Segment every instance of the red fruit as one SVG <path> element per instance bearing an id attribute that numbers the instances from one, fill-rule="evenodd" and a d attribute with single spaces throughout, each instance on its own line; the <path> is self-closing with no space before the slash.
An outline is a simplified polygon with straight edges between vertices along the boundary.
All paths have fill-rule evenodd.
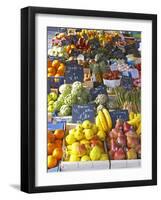
<path id="1" fill-rule="evenodd" d="M 120 146 L 125 147 L 126 145 L 126 136 L 122 134 L 123 135 L 119 135 L 117 139 L 117 142 Z"/>
<path id="2" fill-rule="evenodd" d="M 118 131 L 119 133 L 118 129 L 114 128 L 115 129 L 111 129 L 113 130 L 109 133 L 109 137 L 112 138 L 117 139 L 118 135 Z"/>
<path id="3" fill-rule="evenodd" d="M 122 160 L 126 159 L 126 155 L 122 148 L 119 148 L 118 151 L 117 150 L 114 154 L 114 160 Z"/>
<path id="4" fill-rule="evenodd" d="M 116 122 L 115 127 L 116 129 L 120 129 L 123 130 L 123 120 L 119 119 L 117 119 Z"/>
<path id="5" fill-rule="evenodd" d="M 131 129 L 131 125 L 126 122 L 124 122 L 123 127 L 124 132 L 126 132 L 130 130 Z"/>
<path id="6" fill-rule="evenodd" d="M 109 153 L 110 160 L 114 160 L 114 151 L 110 150 Z"/>
<path id="7" fill-rule="evenodd" d="M 118 146 L 113 138 L 112 140 L 111 138 L 110 145 L 110 150 L 112 150 L 114 152 L 118 150 Z"/>
<path id="8" fill-rule="evenodd" d="M 127 139 L 127 147 L 130 148 L 136 148 L 139 143 L 139 142 L 138 138 L 134 136 L 135 137 L 131 136 L 128 136 Z"/>

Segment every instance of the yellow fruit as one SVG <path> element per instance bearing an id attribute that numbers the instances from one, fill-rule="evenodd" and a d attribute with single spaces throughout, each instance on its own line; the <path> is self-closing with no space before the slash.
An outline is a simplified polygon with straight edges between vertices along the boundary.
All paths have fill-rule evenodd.
<path id="1" fill-rule="evenodd" d="M 102 111 L 100 110 L 98 113 L 99 119 L 101 123 L 102 127 L 105 132 L 109 131 L 108 125 L 107 124 L 106 119 Z"/>
<path id="2" fill-rule="evenodd" d="M 101 154 L 100 160 L 109 160 L 109 158 L 107 154 L 106 153 L 102 153 L 104 154 Z"/>
<path id="3" fill-rule="evenodd" d="M 96 117 L 96 126 L 97 126 L 99 130 L 103 130 L 103 128 L 99 119 L 98 114 Z"/>
<path id="4" fill-rule="evenodd" d="M 69 161 L 72 162 L 80 161 L 80 158 L 76 155 L 70 155 Z"/>
<path id="5" fill-rule="evenodd" d="M 84 138 L 84 135 L 82 131 L 80 130 L 76 130 L 74 134 L 74 136 L 76 140 L 80 140 Z"/>
<path id="6" fill-rule="evenodd" d="M 129 120 L 132 120 L 134 117 L 134 112 L 130 112 L 129 115 Z"/>
<path id="7" fill-rule="evenodd" d="M 133 119 L 129 121 L 128 120 L 128 124 L 133 125 L 131 126 L 136 126 L 138 122 L 142 121 L 141 120 L 141 116 L 140 115 L 138 116 Z"/>
<path id="8" fill-rule="evenodd" d="M 100 130 L 101 131 L 98 131 L 97 135 L 100 140 L 103 141 L 104 141 L 106 137 L 106 133 L 104 131 Z"/>
<path id="9" fill-rule="evenodd" d="M 108 126 L 109 130 L 113 129 L 112 128 L 112 121 L 109 111 L 107 109 L 103 108 L 102 111 L 106 119 Z"/>
<path id="10" fill-rule="evenodd" d="M 52 168 L 56 166 L 57 164 L 57 159 L 51 155 L 49 155 L 48 158 L 48 168 Z"/>
<path id="11" fill-rule="evenodd" d="M 82 155 L 81 161 L 90 161 L 90 157 L 88 155 L 84 155 L 83 157 Z"/>
<path id="12" fill-rule="evenodd" d="M 68 136 L 67 134 L 66 141 L 68 145 L 69 143 L 69 145 L 73 144 L 76 140 L 74 136 L 74 134 L 69 134 Z"/>
<path id="13" fill-rule="evenodd" d="M 137 130 L 136 131 L 137 135 L 140 135 L 141 133 L 141 121 L 140 123 Z"/>
<path id="14" fill-rule="evenodd" d="M 92 127 L 92 123 L 88 120 L 86 120 L 82 123 L 82 127 L 85 129 L 90 129 Z"/>
<path id="15" fill-rule="evenodd" d="M 84 129 L 85 138 L 88 140 L 92 139 L 94 136 L 95 135 L 92 129 Z"/>
<path id="16" fill-rule="evenodd" d="M 97 134 L 98 129 L 96 125 L 97 124 L 93 124 L 92 126 L 92 130 L 94 134 Z"/>
<path id="17" fill-rule="evenodd" d="M 101 150 L 98 146 L 94 146 L 90 152 L 90 159 L 93 160 L 99 160 L 101 156 Z"/>

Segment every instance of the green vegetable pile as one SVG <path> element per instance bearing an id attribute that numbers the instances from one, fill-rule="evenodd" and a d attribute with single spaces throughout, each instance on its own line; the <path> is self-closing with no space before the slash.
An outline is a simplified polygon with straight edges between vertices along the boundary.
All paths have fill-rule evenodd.
<path id="1" fill-rule="evenodd" d="M 72 114 L 72 106 L 75 104 L 87 104 L 89 101 L 89 91 L 85 88 L 84 88 L 82 83 L 77 81 L 72 84 L 73 85 L 68 84 L 64 84 L 59 87 L 59 90 L 60 94 L 56 101 L 53 102 L 52 107 L 53 111 L 51 112 L 57 111 L 59 116 L 68 116 Z"/>

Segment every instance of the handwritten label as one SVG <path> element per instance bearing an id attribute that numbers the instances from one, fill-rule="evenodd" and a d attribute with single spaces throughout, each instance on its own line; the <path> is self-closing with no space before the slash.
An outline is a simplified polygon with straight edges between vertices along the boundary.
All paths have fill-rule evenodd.
<path id="1" fill-rule="evenodd" d="M 110 111 L 110 113 L 112 120 L 113 127 L 114 127 L 117 119 L 121 119 L 125 121 L 128 121 L 129 119 L 129 117 L 128 110 L 116 110 L 114 111 Z"/>
<path id="2" fill-rule="evenodd" d="M 72 122 L 75 123 L 81 123 L 85 120 L 91 120 L 89 121 L 94 122 L 95 112 L 95 108 L 93 104 L 88 104 L 86 105 L 73 105 L 72 110 Z"/>
<path id="3" fill-rule="evenodd" d="M 47 85 L 48 83 L 48 88 L 52 89 L 53 88 L 59 88 L 60 85 L 64 84 L 64 77 L 62 76 L 58 77 L 48 77 L 48 81 Z"/>
<path id="4" fill-rule="evenodd" d="M 131 90 L 133 86 L 133 82 L 131 76 L 126 76 L 122 75 L 121 82 L 121 86 L 126 89 L 129 90 Z"/>
<path id="5" fill-rule="evenodd" d="M 70 84 L 76 81 L 84 82 L 83 81 L 84 75 L 83 71 L 83 67 L 75 62 L 70 62 L 72 63 L 68 63 L 66 67 L 65 76 L 66 83 L 69 83 Z"/>
<path id="6" fill-rule="evenodd" d="M 60 129 L 64 130 L 65 128 L 65 122 L 58 122 L 54 120 L 53 122 L 49 123 L 48 124 L 48 130 L 51 131 L 55 130 Z"/>
<path id="7" fill-rule="evenodd" d="M 107 92 L 106 87 L 105 85 L 99 85 L 98 87 L 92 88 L 90 89 L 91 99 L 92 100 L 94 100 L 98 95 L 99 94 L 106 94 L 107 96 Z"/>

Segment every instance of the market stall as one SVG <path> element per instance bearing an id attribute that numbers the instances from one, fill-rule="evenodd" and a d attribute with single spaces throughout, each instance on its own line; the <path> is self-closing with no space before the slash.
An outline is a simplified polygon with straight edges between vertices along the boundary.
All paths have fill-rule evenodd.
<path id="1" fill-rule="evenodd" d="M 47 68 L 48 72 L 47 82 L 48 88 L 48 153 L 48 172 L 83 170 L 109 169 L 137 167 L 141 167 L 141 70 L 141 32 L 136 32 L 97 30 L 66 28 L 48 28 L 48 64 Z"/>

